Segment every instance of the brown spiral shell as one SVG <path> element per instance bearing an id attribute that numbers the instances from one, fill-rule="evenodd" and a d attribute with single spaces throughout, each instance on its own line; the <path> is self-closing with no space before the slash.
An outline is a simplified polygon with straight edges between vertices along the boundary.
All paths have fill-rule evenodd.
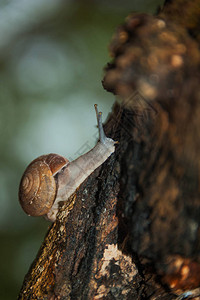
<path id="1" fill-rule="evenodd" d="M 29 164 L 24 173 L 21 180 L 19 190 L 19 200 L 21 205 L 23 209 L 28 215 L 35 216 L 39 216 L 47 214 L 49 210 L 52 206 L 54 202 L 57 188 L 56 183 L 54 176 L 60 170 L 70 162 L 65 158 L 56 154 L 49 154 L 47 155 L 43 155 L 34 160 Z"/>

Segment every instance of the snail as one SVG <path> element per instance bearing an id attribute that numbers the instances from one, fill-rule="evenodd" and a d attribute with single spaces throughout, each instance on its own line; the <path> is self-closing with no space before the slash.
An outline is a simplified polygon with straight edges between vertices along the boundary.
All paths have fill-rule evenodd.
<path id="1" fill-rule="evenodd" d="M 109 156 L 115 151 L 115 141 L 105 136 L 102 123 L 102 113 L 98 111 L 96 103 L 95 106 L 99 135 L 99 140 L 94 148 L 93 148 L 88 152 L 71 162 L 70 162 L 65 158 L 59 155 L 55 154 L 42 155 L 31 162 L 26 169 L 22 177 L 19 188 L 19 201 L 24 211 L 31 216 L 43 216 L 47 219 L 53 222 L 55 221 L 59 206 L 59 202 L 68 201 L 69 198 L 90 174 L 97 168 L 106 161 Z"/>

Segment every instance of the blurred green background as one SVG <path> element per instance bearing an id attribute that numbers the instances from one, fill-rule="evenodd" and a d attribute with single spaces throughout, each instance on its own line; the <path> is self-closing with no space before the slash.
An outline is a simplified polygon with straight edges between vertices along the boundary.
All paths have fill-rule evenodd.
<path id="1" fill-rule="evenodd" d="M 108 47 L 110 41 L 116 27 L 123 22 L 125 17 L 132 11 L 154 13 L 158 5 L 162 5 L 163 1 L 159 0 L 134 0 L 130 1 L 114 0 L 79 1 L 43 0 L 0 0 L 0 135 L 1 139 L 0 176 L 0 299 L 16 299 L 22 284 L 23 279 L 38 251 L 50 224 L 42 218 L 32 218 L 25 215 L 18 203 L 18 187 L 21 176 L 27 164 L 39 155 L 54 152 L 73 159 L 82 151 L 86 144 L 93 148 L 97 138 L 96 119 L 93 104 L 98 103 L 103 113 L 104 121 L 111 108 L 115 98 L 104 90 L 101 84 L 103 76 L 103 68 L 109 60 Z"/>

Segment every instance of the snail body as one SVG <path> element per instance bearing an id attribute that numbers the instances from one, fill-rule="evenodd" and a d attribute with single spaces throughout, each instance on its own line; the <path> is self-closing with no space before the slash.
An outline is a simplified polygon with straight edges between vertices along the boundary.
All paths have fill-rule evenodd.
<path id="1" fill-rule="evenodd" d="M 99 140 L 94 148 L 89 151 L 75 160 L 70 162 L 65 158 L 59 155 L 55 154 L 42 155 L 31 162 L 26 169 L 21 180 L 19 190 L 19 200 L 23 209 L 28 215 L 35 216 L 44 216 L 49 220 L 53 222 L 55 221 L 59 206 L 59 203 L 63 201 L 67 201 L 69 198 L 90 174 L 104 162 L 115 150 L 115 141 L 105 136 L 102 125 L 101 112 L 98 112 L 96 104 L 95 106 L 99 132 Z"/>

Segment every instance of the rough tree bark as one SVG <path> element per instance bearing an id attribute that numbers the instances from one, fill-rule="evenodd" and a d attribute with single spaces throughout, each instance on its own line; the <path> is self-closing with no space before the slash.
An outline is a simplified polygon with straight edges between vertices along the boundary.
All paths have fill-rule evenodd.
<path id="1" fill-rule="evenodd" d="M 66 214 L 67 204 L 62 205 L 57 220 L 51 227 L 37 256 L 24 280 L 19 299 L 173 299 L 185 290 L 197 288 L 200 284 L 200 184 L 199 180 L 200 168 L 200 105 L 199 68 L 200 58 L 198 40 L 198 18 L 200 10 L 200 1 L 190 1 L 190 7 L 183 1 L 167 1 L 163 10 L 155 17 L 144 14 L 129 16 L 126 21 L 118 30 L 112 41 L 110 49 L 114 59 L 107 67 L 103 84 L 106 89 L 121 96 L 121 102 L 115 104 L 105 126 L 106 133 L 118 142 L 115 153 L 84 182 L 72 197 L 74 205 L 69 214 Z M 182 18 L 177 17 L 176 4 L 182 5 Z M 187 20 L 193 20 L 192 29 L 190 21 L 183 23 L 184 15 Z M 195 20 L 191 19 L 195 8 Z"/>

